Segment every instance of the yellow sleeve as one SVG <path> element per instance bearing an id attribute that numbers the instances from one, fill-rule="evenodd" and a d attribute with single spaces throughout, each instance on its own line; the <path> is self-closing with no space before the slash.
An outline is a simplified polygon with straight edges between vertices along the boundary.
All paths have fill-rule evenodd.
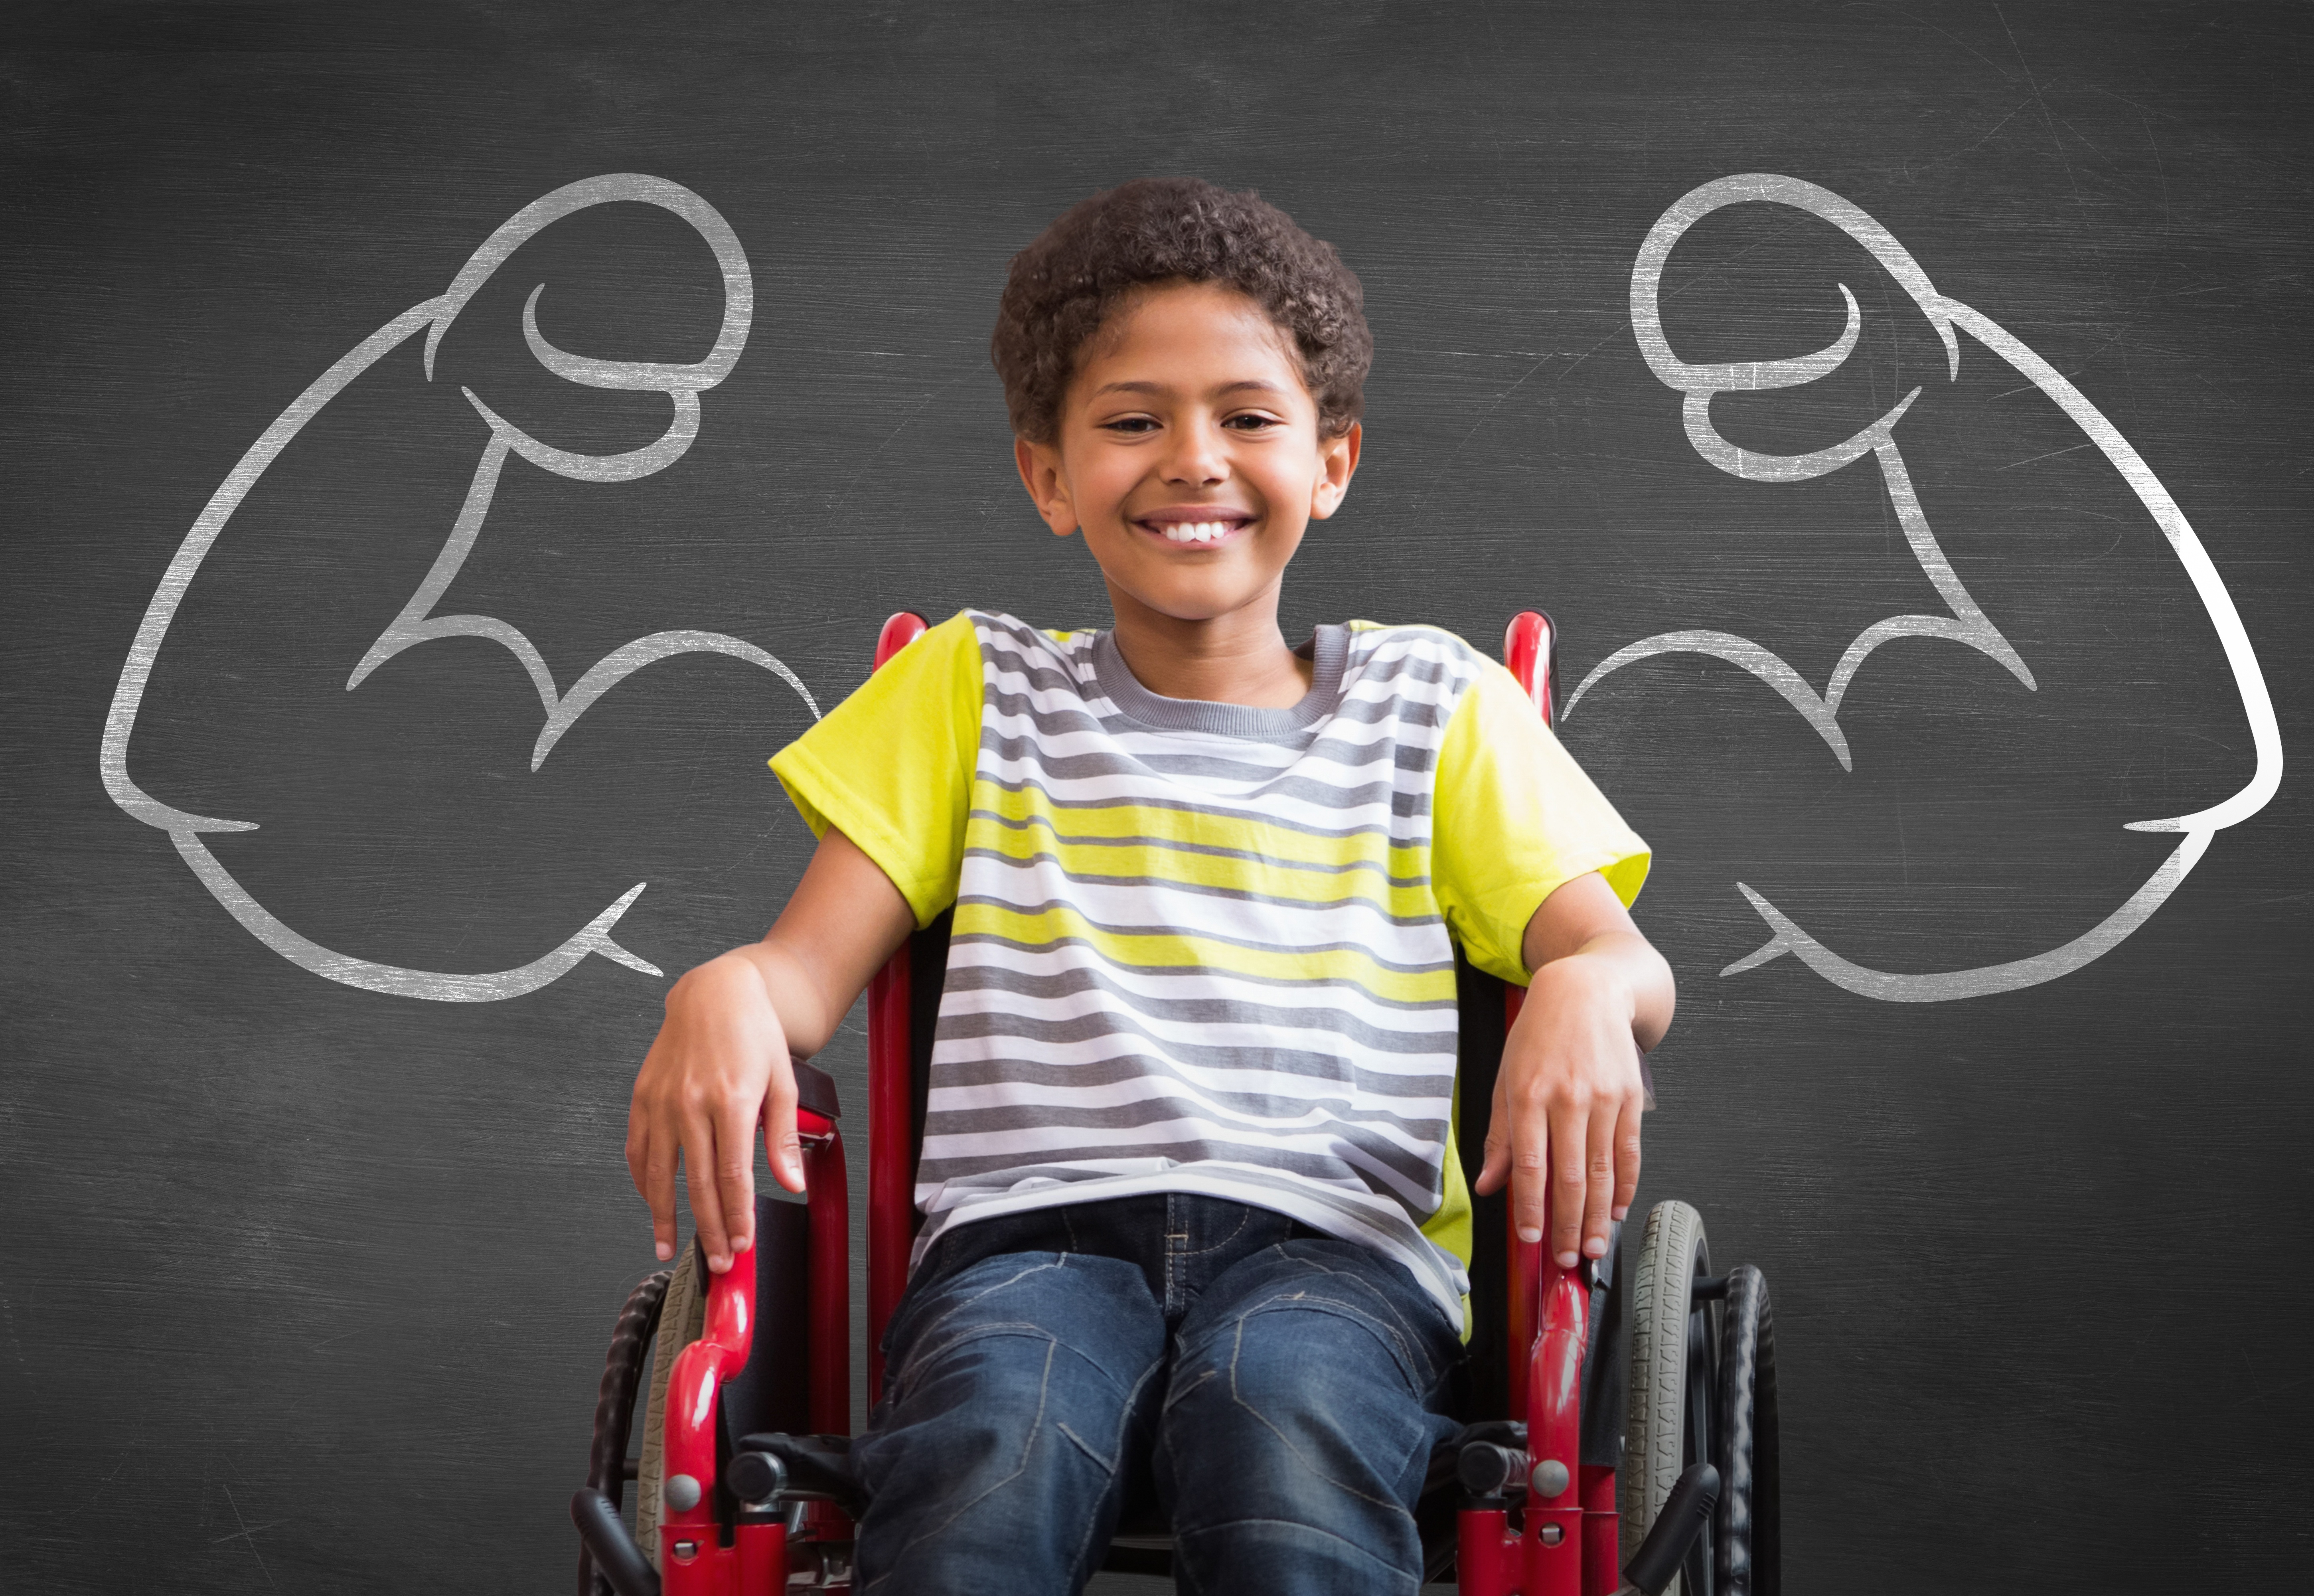
<path id="1" fill-rule="evenodd" d="M 1528 980 L 1522 952 L 1525 927 L 1545 897 L 1569 879 L 1598 870 L 1627 907 L 1635 899 L 1647 873 L 1651 853 L 1558 741 L 1511 673 L 1489 660 L 1456 707 L 1441 749 L 1433 794 L 1432 887 L 1452 930 L 1474 966 L 1520 985 Z"/>
<path id="2" fill-rule="evenodd" d="M 871 858 L 906 899 L 921 929 L 953 903 L 957 895 L 970 789 L 977 757 L 984 678 L 978 639 L 971 615 L 961 611 L 908 645 L 844 701 L 768 762 L 816 837 L 835 827 Z"/>

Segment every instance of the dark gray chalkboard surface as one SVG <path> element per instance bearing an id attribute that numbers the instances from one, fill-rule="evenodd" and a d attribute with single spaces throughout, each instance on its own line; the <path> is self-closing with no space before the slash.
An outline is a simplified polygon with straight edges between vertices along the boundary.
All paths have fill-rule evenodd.
<path id="1" fill-rule="evenodd" d="M 57 1592 L 564 1591 L 595 1382 L 614 1309 L 651 1253 L 619 1155 L 631 1080 L 670 975 L 768 924 L 809 846 L 763 760 L 863 678 L 884 616 L 981 604 L 1052 626 L 1107 622 L 1091 564 L 1041 530 L 1015 481 L 986 339 L 1007 259 L 1067 203 L 1133 174 L 1191 172 L 1276 199 L 1362 274 L 1377 345 L 1362 474 L 1289 580 L 1288 630 L 1351 616 L 1440 622 L 1491 648 L 1512 612 L 1539 604 L 1564 625 L 1568 744 L 1658 850 L 1639 915 L 1682 978 L 1646 1185 L 1702 1207 L 1719 1252 L 1766 1268 L 1782 1348 L 1792 1590 L 2295 1589 L 2308 1558 L 2314 883 L 2305 784 L 2281 776 L 2310 726 L 2313 11 L 2256 4 L 1015 5 L 122 4 L 15 4 L 0 38 L 4 895 L 0 1108 L 0 1586 Z M 857 1019 L 826 1061 L 860 1101 Z"/>

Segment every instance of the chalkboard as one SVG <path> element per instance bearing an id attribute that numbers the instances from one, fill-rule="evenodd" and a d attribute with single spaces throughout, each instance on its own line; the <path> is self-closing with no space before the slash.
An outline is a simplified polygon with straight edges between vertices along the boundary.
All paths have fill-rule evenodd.
<path id="1" fill-rule="evenodd" d="M 811 845 L 763 761 L 863 679 L 885 615 L 988 606 L 1048 626 L 1106 624 L 1098 573 L 1040 527 L 1017 482 L 986 341 L 1007 260 L 1066 205 L 1130 175 L 1188 172 L 1276 199 L 1360 273 L 1377 346 L 1361 473 L 1288 578 L 1287 632 L 1351 616 L 1441 623 L 1489 649 L 1524 606 L 1560 622 L 1568 745 L 1657 851 L 1638 916 L 1680 975 L 1643 1195 L 1696 1202 L 1719 1261 L 1757 1261 L 1774 1289 L 1784 1388 L 1786 1548 L 1793 1590 L 2289 1588 L 2307 1552 L 2310 1277 L 2310 807 L 2283 762 L 2307 735 L 2313 146 L 2301 79 L 2314 19 L 2302 5 L 1978 4 L 647 7 L 412 3 L 17 5 L 4 39 L 9 221 L 0 241 L 6 982 L 0 1005 L 0 1558 L 9 1587 L 64 1592 L 567 1590 L 594 1388 L 614 1309 L 652 1255 L 620 1157 L 628 1089 L 672 975 L 767 925 Z M 864 1109 L 858 1017 L 822 1060 Z"/>

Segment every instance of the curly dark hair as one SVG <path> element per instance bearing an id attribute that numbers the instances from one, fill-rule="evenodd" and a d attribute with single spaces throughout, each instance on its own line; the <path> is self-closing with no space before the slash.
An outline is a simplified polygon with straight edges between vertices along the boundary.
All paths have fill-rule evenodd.
<path id="1" fill-rule="evenodd" d="M 1082 348 L 1124 295 L 1139 286 L 1174 280 L 1223 283 L 1257 302 L 1291 341 L 1306 386 L 1317 402 L 1320 436 L 1338 437 L 1359 419 L 1373 348 L 1359 282 L 1330 244 L 1312 238 L 1284 212 L 1250 191 L 1231 192 L 1193 177 L 1135 179 L 1079 202 L 1011 260 L 990 347 L 1016 433 L 1035 442 L 1054 441 L 1066 388 Z"/>

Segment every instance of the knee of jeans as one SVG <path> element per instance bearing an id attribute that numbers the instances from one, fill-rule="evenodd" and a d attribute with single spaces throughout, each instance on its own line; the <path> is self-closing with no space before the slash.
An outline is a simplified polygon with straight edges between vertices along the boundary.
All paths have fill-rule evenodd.
<path id="1" fill-rule="evenodd" d="M 1419 1405 L 1422 1397 L 1374 1328 L 1346 1316 L 1327 1312 L 1248 1314 L 1227 1336 L 1217 1337 L 1178 1365 L 1169 1401 L 1223 1398 L 1282 1423 L 1294 1415 L 1295 1423 L 1351 1421 L 1356 1414 L 1379 1403 Z"/>
<path id="2" fill-rule="evenodd" d="M 1355 1281 L 1319 1280 L 1279 1287 L 1185 1338 L 1179 1362 L 1182 1371 L 1227 1371 L 1234 1389 L 1244 1397 L 1329 1388 L 1370 1395 L 1380 1382 L 1396 1399 L 1409 1398 L 1418 1406 L 1431 1404 L 1442 1387 L 1453 1350 L 1444 1327 L 1411 1324 L 1388 1302 Z"/>
<path id="3" fill-rule="evenodd" d="M 1178 1490 L 1210 1509 L 1261 1503 L 1289 1517 L 1327 1521 L 1320 1509 L 1288 1511 L 1297 1500 L 1322 1504 L 1344 1493 L 1394 1512 L 1410 1506 L 1444 1422 L 1424 1390 L 1415 1388 L 1371 1325 L 1330 1310 L 1250 1313 L 1229 1334 L 1177 1364 L 1162 1415 L 1163 1470 Z"/>
<path id="4" fill-rule="evenodd" d="M 872 1421 L 862 1482 L 870 1468 L 913 1469 L 919 1455 L 946 1469 L 977 1466 L 994 1459 L 1024 1456 L 1038 1434 L 1048 1433 L 1105 1468 L 1111 1466 L 1126 1426 L 1144 1414 L 1156 1389 L 1151 1375 L 1164 1351 L 1161 1319 L 1119 1311 L 1091 1316 L 1081 1301 L 1064 1313 L 1029 1277 L 1017 1273 L 995 1281 L 968 1282 L 964 1301 L 911 1327 L 904 1358 L 892 1364 L 888 1391 Z M 911 1448 L 916 1454 L 903 1465 L 898 1453 Z"/>
<path id="5" fill-rule="evenodd" d="M 879 1409 L 877 1423 L 854 1448 L 862 1484 L 874 1493 L 895 1467 L 948 1475 L 967 1472 L 1022 1453 L 1044 1423 L 1059 1345 L 1051 1335 L 1032 1326 L 987 1326 L 924 1347 L 905 1370 L 896 1371 L 891 1396 Z"/>

